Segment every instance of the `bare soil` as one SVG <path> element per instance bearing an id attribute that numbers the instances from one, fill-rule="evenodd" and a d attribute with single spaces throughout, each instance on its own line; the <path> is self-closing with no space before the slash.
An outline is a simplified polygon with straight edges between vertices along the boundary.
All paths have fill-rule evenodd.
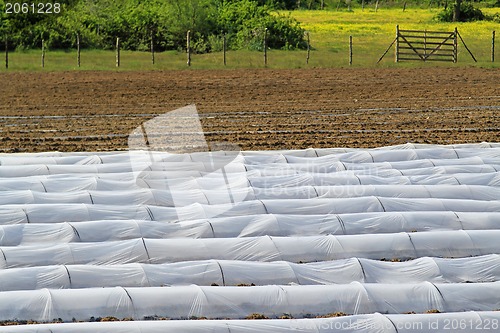
<path id="1" fill-rule="evenodd" d="M 76 151 L 126 150 L 128 135 L 132 130 L 153 117 L 190 104 L 197 105 L 207 140 L 215 142 L 225 141 L 237 144 L 245 150 L 280 149 L 296 149 L 312 147 L 373 147 L 399 144 L 408 142 L 446 144 L 489 141 L 498 142 L 500 135 L 500 71 L 496 69 L 468 68 L 422 68 L 418 69 L 318 69 L 272 70 L 268 69 L 208 71 L 204 70 L 130 72 L 113 71 L 105 72 L 5 72 L 0 74 L 0 152 Z"/>

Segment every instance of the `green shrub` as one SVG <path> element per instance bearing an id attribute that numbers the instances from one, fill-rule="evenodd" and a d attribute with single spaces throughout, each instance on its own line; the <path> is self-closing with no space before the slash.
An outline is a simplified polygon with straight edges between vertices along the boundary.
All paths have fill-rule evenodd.
<path id="1" fill-rule="evenodd" d="M 306 44 L 304 40 L 304 31 L 296 20 L 289 16 L 279 15 L 272 15 L 268 7 L 259 5 L 256 1 L 248 0 L 241 0 L 224 2 L 219 11 L 218 21 L 219 29 L 234 35 L 228 46 L 233 49 L 239 49 L 244 48 L 254 50 L 263 50 L 265 31 L 267 27 L 268 44 L 268 48 L 286 49 L 305 48 Z"/>
<path id="2" fill-rule="evenodd" d="M 218 52 L 223 50 L 223 37 L 220 35 L 216 35 L 212 34 L 208 36 L 207 41 L 210 51 L 214 52 Z"/>
<path id="3" fill-rule="evenodd" d="M 491 3 L 488 4 L 488 7 L 500 7 L 500 0 L 496 0 L 495 2 Z"/>
<path id="4" fill-rule="evenodd" d="M 274 15 L 266 2 L 274 6 L 274 1 L 250 0 L 125 0 L 120 1 L 106 0 L 60 0 L 62 7 L 61 13 L 56 15 L 6 15 L 4 11 L 0 12 L 0 33 L 8 31 L 12 46 L 21 49 L 40 48 L 42 37 L 50 49 L 67 49 L 75 46 L 76 34 L 80 35 L 81 46 L 85 48 L 113 49 L 119 36 L 123 50 L 149 50 L 152 33 L 157 51 L 186 49 L 186 31 L 191 30 L 192 43 L 193 52 L 200 53 L 222 50 L 221 30 L 232 37 L 228 41 L 228 47 L 234 49 L 246 48 L 251 49 L 263 49 L 263 30 L 268 29 L 268 47 L 273 48 L 288 49 L 305 48 L 303 37 L 304 32 L 297 21 L 289 16 Z M 3 10 L 3 2 L 0 0 L 0 6 Z"/>
<path id="5" fill-rule="evenodd" d="M 460 17 L 459 18 L 461 22 L 466 22 L 483 20 L 486 18 L 482 11 L 478 8 L 475 8 L 472 3 L 466 2 L 461 3 Z M 452 22 L 453 18 L 454 6 L 450 5 L 445 9 L 437 15 L 437 20 L 443 22 Z"/>

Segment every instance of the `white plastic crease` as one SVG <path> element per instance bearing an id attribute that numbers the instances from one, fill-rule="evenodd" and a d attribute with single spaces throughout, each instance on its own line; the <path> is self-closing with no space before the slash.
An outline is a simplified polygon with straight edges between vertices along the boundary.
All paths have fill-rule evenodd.
<path id="1" fill-rule="evenodd" d="M 243 201 L 274 199 L 349 198 L 370 197 L 399 198 L 427 198 L 480 200 L 484 201 L 497 200 L 500 196 L 500 188 L 477 185 L 415 185 L 411 186 L 403 185 L 347 185 L 337 186 L 295 185 L 291 187 L 283 186 L 287 184 L 278 183 L 279 187 L 262 188 L 256 187 L 233 187 L 232 192 L 239 192 Z M 77 203 L 111 205 L 131 205 L 146 204 L 170 207 L 188 205 L 193 202 L 204 204 L 219 204 L 230 203 L 229 197 L 225 196 L 224 190 L 186 189 L 182 190 L 161 190 L 148 188 L 146 189 L 102 191 L 82 191 L 76 190 L 69 192 L 64 192 L 64 196 L 57 192 L 43 192 L 28 190 L 13 190 L 0 192 L 0 205 L 22 204 L 67 203 Z M 182 196 L 184 201 L 173 201 L 173 197 L 177 198 Z"/>
<path id="2" fill-rule="evenodd" d="M 295 318 L 305 318 L 323 316 L 333 313 L 343 313 L 353 315 L 379 312 L 386 314 L 400 314 L 410 312 L 423 313 L 433 310 L 441 312 L 492 311 L 499 307 L 500 301 L 497 296 L 500 291 L 500 282 L 469 284 L 434 284 L 427 282 L 415 284 L 363 284 L 355 282 L 349 284 L 333 285 L 282 286 L 276 285 L 247 287 L 229 286 L 222 287 L 189 285 L 185 286 L 139 288 L 131 287 L 72 289 L 48 289 L 0 292 L 0 317 L 5 319 L 30 320 L 49 322 L 57 317 L 64 321 L 85 320 L 98 316 L 104 317 L 127 318 L 138 320 L 157 317 L 175 319 L 205 318 L 214 319 L 243 319 L 256 312 L 270 318 L 278 318 L 286 314 Z"/>
<path id="3" fill-rule="evenodd" d="M 500 278 L 500 143 L 441 145 L 408 144 L 372 149 L 339 148 L 271 151 L 227 151 L 174 154 L 156 151 L 13 154 L 0 154 L 0 320 L 51 322 L 59 318 L 65 321 L 91 320 L 100 317 L 133 318 L 137 322 L 28 325 L 0 329 L 11 332 L 189 332 L 400 332 L 498 331 L 499 310 Z M 199 127 L 183 134 L 197 136 L 206 147 L 198 117 L 183 117 L 180 113 L 179 124 L 187 121 Z M 175 319 L 216 318 L 221 320 L 141 321 L 163 317 Z M 255 314 L 274 319 L 261 321 L 239 320 Z M 336 318 L 299 319 L 336 314 L 354 315 Z M 297 319 L 273 320 L 283 316 Z"/>
<path id="4" fill-rule="evenodd" d="M 57 265 L 4 269 L 0 271 L 0 291 L 47 289 L 62 289 L 123 286 L 128 287 L 156 287 L 187 284 L 193 284 L 209 286 L 213 284 L 222 285 L 269 285 L 273 284 L 284 285 L 347 284 L 355 281 L 365 283 L 417 283 L 427 281 L 435 283 L 476 283 L 500 281 L 500 256 L 496 254 L 454 259 L 425 257 L 403 262 L 380 261 L 362 258 L 354 258 L 299 264 L 285 261 L 259 262 L 228 260 L 203 260 L 161 264 L 147 264 L 141 263 L 106 265 Z"/>
<path id="5" fill-rule="evenodd" d="M 441 199 L 431 198 L 394 198 L 371 196 L 367 197 L 339 198 L 287 199 L 274 199 L 242 201 L 233 203 L 213 204 L 192 203 L 184 206 L 169 207 L 143 204 L 137 204 L 137 198 L 132 204 L 118 205 L 79 203 L 10 204 L 0 206 L 0 224 L 73 222 L 102 220 L 125 219 L 167 221 L 187 220 L 259 214 L 315 215 L 322 214 L 342 214 L 372 212 L 451 211 L 458 212 L 500 212 L 500 200 Z"/>
<path id="6" fill-rule="evenodd" d="M 197 238 L 148 239 L 142 238 L 117 241 L 108 241 L 89 243 L 67 243 L 48 246 L 26 245 L 0 247 L 3 256 L 0 256 L 0 268 L 28 267 L 35 266 L 69 264 L 112 265 L 130 263 L 165 263 L 211 259 L 259 261 L 269 262 L 273 261 L 306 262 L 324 261 L 357 257 L 372 259 L 393 259 L 404 260 L 429 256 L 459 258 L 500 253 L 500 230 L 459 230 L 455 231 L 433 231 L 418 233 L 402 233 L 384 234 L 277 237 L 266 236 L 237 238 Z"/>
<path id="7" fill-rule="evenodd" d="M 419 314 L 383 314 L 379 313 L 328 318 L 294 319 L 237 320 L 189 320 L 177 321 L 167 320 L 123 322 L 97 322 L 75 323 L 41 324 L 0 327 L 0 332 L 25 333 L 140 333 L 153 333 L 173 332 L 186 333 L 210 332 L 215 333 L 252 333 L 259 332 L 282 333 L 288 332 L 321 333 L 335 333 L 339 332 L 356 333 L 395 333 L 399 332 L 408 333 L 430 333 L 451 331 L 456 332 L 478 333 L 486 331 L 497 331 L 500 318 L 500 313 L 491 311 L 469 311 L 471 312 Z"/>
<path id="8" fill-rule="evenodd" d="M 251 188 L 265 195 L 265 189 L 288 188 L 310 186 L 318 186 L 375 185 L 385 185 L 393 193 L 397 190 L 386 185 L 471 185 L 496 187 L 500 186 L 500 172 L 496 171 L 479 173 L 465 172 L 456 172 L 451 174 L 441 173 L 432 173 L 425 167 L 420 175 L 403 175 L 403 170 L 389 169 L 365 169 L 337 172 L 301 172 L 280 167 L 276 168 L 269 167 L 262 169 L 251 169 L 241 173 L 232 173 L 226 172 L 227 180 L 222 183 L 211 173 L 203 173 L 191 170 L 175 171 L 144 171 L 139 176 L 130 172 L 122 172 L 101 174 L 89 173 L 51 175 L 45 176 L 25 176 L 0 178 L 0 190 L 5 191 L 32 191 L 53 193 L 77 191 L 129 191 L 145 189 L 152 189 L 173 191 L 192 190 L 201 190 L 208 191 L 218 188 Z M 486 189 L 491 192 L 495 189 Z"/>
<path id="9" fill-rule="evenodd" d="M 462 230 L 493 230 L 497 228 L 500 212 L 476 212 L 428 211 L 416 212 L 385 212 L 313 215 L 261 214 L 189 220 L 174 222 L 163 222 L 128 219 L 122 220 L 102 220 L 74 222 L 28 223 L 27 216 L 20 213 L 11 215 L 9 223 L 0 224 L 0 246 L 32 245 L 45 243 L 96 242 L 133 239 L 138 238 L 164 239 L 173 238 L 219 238 L 268 236 L 301 236 L 379 234 L 384 233 Z"/>

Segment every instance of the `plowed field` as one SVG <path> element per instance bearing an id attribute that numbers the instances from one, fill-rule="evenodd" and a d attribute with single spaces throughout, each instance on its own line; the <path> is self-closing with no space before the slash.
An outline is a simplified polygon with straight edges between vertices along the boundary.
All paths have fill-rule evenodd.
<path id="1" fill-rule="evenodd" d="M 226 141 L 238 144 L 242 150 L 281 149 L 316 147 L 373 147 L 411 142 L 448 144 L 500 140 L 500 71 L 496 69 L 466 68 L 421 68 L 417 69 L 356 69 L 236 70 L 212 71 L 199 70 L 134 72 L 68 72 L 32 73 L 16 72 L 0 74 L 0 151 L 9 152 L 118 150 L 127 148 L 127 139 L 130 132 L 142 123 L 156 116 L 189 104 L 197 104 L 207 141 Z"/>

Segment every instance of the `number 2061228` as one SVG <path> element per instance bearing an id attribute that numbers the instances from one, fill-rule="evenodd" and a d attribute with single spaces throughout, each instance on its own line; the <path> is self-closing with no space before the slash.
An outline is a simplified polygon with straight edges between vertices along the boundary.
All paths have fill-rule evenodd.
<path id="1" fill-rule="evenodd" d="M 57 2 L 53 3 L 31 3 L 25 2 L 21 3 L 15 2 L 17 3 L 5 2 L 5 13 L 8 14 L 59 14 L 61 11 L 61 4 Z"/>

